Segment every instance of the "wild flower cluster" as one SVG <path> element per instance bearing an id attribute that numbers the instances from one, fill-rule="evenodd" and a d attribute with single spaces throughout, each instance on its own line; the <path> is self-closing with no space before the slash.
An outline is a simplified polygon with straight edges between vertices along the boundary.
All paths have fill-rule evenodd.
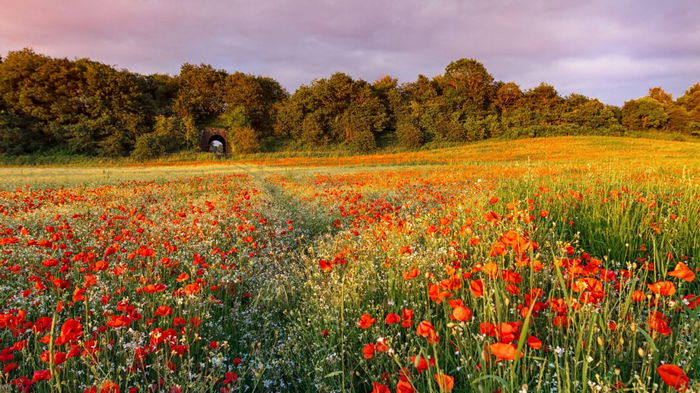
<path id="1" fill-rule="evenodd" d="M 699 391 L 700 329 L 697 252 L 700 246 L 700 189 L 696 178 L 674 168 L 641 171 L 631 166 L 577 165 L 530 166 L 505 164 L 486 167 L 463 164 L 415 167 L 334 168 L 191 177 L 155 182 L 131 182 L 67 188 L 26 187 L 0 192 L 0 390 L 14 392 L 310 392 L 638 392 Z"/>

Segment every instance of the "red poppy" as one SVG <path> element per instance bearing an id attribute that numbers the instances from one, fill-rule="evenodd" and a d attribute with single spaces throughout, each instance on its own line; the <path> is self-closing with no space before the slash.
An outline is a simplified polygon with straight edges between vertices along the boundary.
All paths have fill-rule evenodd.
<path id="1" fill-rule="evenodd" d="M 388 386 L 382 384 L 377 382 L 373 382 L 372 387 L 373 388 L 371 393 L 391 393 L 391 392 Z"/>
<path id="2" fill-rule="evenodd" d="M 419 275 L 420 274 L 420 270 L 416 268 L 414 268 L 407 272 L 405 272 L 403 273 L 403 277 L 405 281 L 409 281 L 413 279 Z"/>
<path id="3" fill-rule="evenodd" d="M 491 247 L 489 256 L 493 257 L 494 256 L 505 255 L 507 251 L 507 247 L 505 243 L 498 241 L 500 242 L 495 242 Z"/>
<path id="4" fill-rule="evenodd" d="M 51 376 L 50 370 L 40 370 L 38 371 L 34 371 L 34 373 L 31 381 L 33 383 L 44 380 L 50 380 Z"/>
<path id="5" fill-rule="evenodd" d="M 185 294 L 189 295 L 193 295 L 198 293 L 200 290 L 200 285 L 196 283 L 192 283 L 185 286 L 184 289 Z"/>
<path id="6" fill-rule="evenodd" d="M 158 307 L 155 313 L 156 316 L 167 316 L 172 314 L 173 309 L 167 306 L 163 305 L 162 305 Z"/>
<path id="7" fill-rule="evenodd" d="M 391 348 L 384 337 L 380 338 L 376 341 L 375 347 L 378 352 L 386 352 Z"/>
<path id="8" fill-rule="evenodd" d="M 645 293 L 639 290 L 634 290 L 632 294 L 632 300 L 636 302 L 640 302 L 644 300 L 646 298 Z"/>
<path id="9" fill-rule="evenodd" d="M 474 296 L 478 298 L 483 296 L 484 294 L 484 285 L 482 280 L 480 279 L 476 279 L 478 280 L 471 280 L 470 283 L 470 290 Z"/>
<path id="10" fill-rule="evenodd" d="M 667 281 L 659 281 L 652 284 L 647 285 L 650 290 L 655 294 L 662 296 L 671 296 L 676 293 L 676 288 L 673 282 Z"/>
<path id="11" fill-rule="evenodd" d="M 331 261 L 325 260 L 320 260 L 319 262 L 319 266 L 322 271 L 326 272 L 330 272 L 332 269 L 332 265 Z"/>
<path id="12" fill-rule="evenodd" d="M 690 282 L 694 281 L 695 277 L 695 274 L 688 266 L 681 262 L 676 264 L 676 265 L 673 271 L 668 272 L 668 275 Z"/>
<path id="13" fill-rule="evenodd" d="M 439 304 L 447 298 L 451 297 L 451 292 L 441 289 L 441 286 L 431 283 L 430 282 L 428 289 L 428 294 L 430 299 L 436 303 Z"/>
<path id="14" fill-rule="evenodd" d="M 101 386 L 99 393 L 120 393 L 121 391 L 119 386 L 115 383 L 111 381 L 105 381 Z"/>
<path id="15" fill-rule="evenodd" d="M 490 345 L 489 348 L 491 353 L 496 356 L 498 361 L 505 360 L 515 360 L 516 356 L 517 349 L 514 344 L 496 343 Z M 524 354 L 520 353 L 520 358 Z"/>
<path id="16" fill-rule="evenodd" d="M 669 364 L 665 364 L 657 367 L 657 372 L 662 380 L 668 385 L 672 387 L 678 391 L 678 392 L 682 392 L 686 390 L 689 384 L 689 379 L 682 369 L 675 365 Z"/>
<path id="17" fill-rule="evenodd" d="M 85 301 L 85 299 L 86 299 L 84 295 L 86 291 L 85 289 L 78 287 L 76 287 L 73 293 L 72 297 L 72 301 L 74 302 Z"/>
<path id="18" fill-rule="evenodd" d="M 61 345 L 75 341 L 83 335 L 83 331 L 82 326 L 80 322 L 74 319 L 67 319 L 62 326 L 60 336 L 56 340 L 56 345 Z"/>
<path id="19" fill-rule="evenodd" d="M 411 384 L 407 381 L 399 381 L 397 384 L 396 389 L 396 393 L 413 393 L 416 391 L 415 390 Z"/>
<path id="20" fill-rule="evenodd" d="M 532 348 L 538 350 L 542 348 L 542 343 L 537 337 L 530 335 L 527 339 L 527 344 Z"/>
<path id="21" fill-rule="evenodd" d="M 482 270 L 490 279 L 494 279 L 499 276 L 498 275 L 499 270 L 498 265 L 494 262 L 487 262 L 482 266 Z"/>
<path id="22" fill-rule="evenodd" d="M 225 373 L 225 379 L 221 382 L 225 385 L 229 384 L 230 383 L 236 383 L 237 379 L 238 379 L 238 375 L 234 372 L 233 372 L 230 371 Z"/>
<path id="23" fill-rule="evenodd" d="M 454 386 L 454 378 L 451 376 L 444 374 L 440 374 L 436 373 L 434 376 L 440 390 L 440 391 L 445 392 L 450 392 L 453 390 Z"/>
<path id="24" fill-rule="evenodd" d="M 388 326 L 389 325 L 400 322 L 401 321 L 401 317 L 397 314 L 393 313 L 389 313 L 385 318 L 385 322 Z"/>
<path id="25" fill-rule="evenodd" d="M 413 364 L 419 372 L 422 372 L 435 365 L 435 359 L 433 358 L 427 359 L 422 356 L 411 356 L 411 360 Z"/>
<path id="26" fill-rule="evenodd" d="M 416 334 L 423 337 L 427 338 L 429 343 L 436 343 L 439 339 L 436 333 L 435 333 L 433 325 L 427 321 L 421 321 L 417 327 Z"/>
<path id="27" fill-rule="evenodd" d="M 13 363 L 8 363 L 4 365 L 2 371 L 4 374 L 8 374 L 19 367 L 17 363 L 11 362 Z"/>
<path id="28" fill-rule="evenodd" d="M 461 306 L 456 306 L 453 310 L 451 317 L 458 321 L 468 321 L 470 320 L 472 316 L 472 312 L 469 308 Z"/>
<path id="29" fill-rule="evenodd" d="M 672 332 L 671 328 L 668 326 L 669 320 L 665 315 L 658 311 L 651 311 L 647 319 L 647 323 L 650 329 L 659 333 L 663 335 L 670 335 Z"/>
<path id="30" fill-rule="evenodd" d="M 368 328 L 373 325 L 376 321 L 376 319 L 371 317 L 370 314 L 366 313 L 360 317 L 360 319 L 357 324 L 358 326 L 359 327 L 364 329 Z"/>
<path id="31" fill-rule="evenodd" d="M 110 327 L 122 327 L 127 326 L 131 324 L 131 320 L 129 317 L 120 315 L 112 315 L 109 320 L 106 324 Z"/>
<path id="32" fill-rule="evenodd" d="M 375 345 L 372 343 L 367 343 L 363 348 L 363 357 L 366 359 L 370 359 L 374 357 L 375 351 Z"/>
<path id="33" fill-rule="evenodd" d="M 413 310 L 408 309 L 404 308 L 403 310 L 402 308 L 402 319 L 403 317 L 402 323 L 402 327 L 407 328 L 412 326 L 413 324 L 413 320 L 414 314 Z"/>

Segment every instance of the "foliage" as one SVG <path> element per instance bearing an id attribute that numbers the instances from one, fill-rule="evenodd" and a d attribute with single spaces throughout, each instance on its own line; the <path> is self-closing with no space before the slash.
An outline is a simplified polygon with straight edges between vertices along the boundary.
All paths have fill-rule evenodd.
<path id="1" fill-rule="evenodd" d="M 158 158 L 167 152 L 167 148 L 166 146 L 167 142 L 166 138 L 159 134 L 155 133 L 148 133 L 137 138 L 134 150 L 132 152 L 130 156 L 137 160 L 146 160 Z"/>
<path id="2" fill-rule="evenodd" d="M 0 66 L 0 94 L 5 110 L 12 118 L 19 119 L 27 130 L 26 136 L 37 134 L 39 142 L 26 140 L 10 130 L 1 138 L 11 143 L 25 145 L 21 148 L 13 150 L 34 151 L 53 143 L 63 144 L 75 152 L 109 156 L 124 155 L 131 149 L 137 136 L 146 130 L 147 120 L 144 108 L 148 99 L 142 88 L 143 80 L 141 76 L 124 71 L 118 71 L 109 66 L 85 59 L 70 61 L 66 59 L 55 59 L 36 54 L 30 50 L 10 52 Z"/>
<path id="3" fill-rule="evenodd" d="M 187 148 L 192 149 L 199 144 L 199 134 L 193 124 L 193 120 L 189 118 L 182 119 L 175 116 L 157 116 L 156 123 L 153 132 L 141 135 L 137 138 L 135 147 L 131 155 L 134 159 L 141 160 L 152 159 Z"/>
<path id="4" fill-rule="evenodd" d="M 403 146 L 407 148 L 417 148 L 421 146 L 423 142 L 423 138 L 422 131 L 416 126 L 413 123 L 410 119 L 403 119 L 397 123 L 397 127 L 396 131 L 399 143 Z"/>
<path id="5" fill-rule="evenodd" d="M 658 129 L 663 128 L 670 119 L 662 103 L 650 97 L 644 97 L 639 99 L 627 101 L 621 109 L 622 117 L 622 124 L 626 127 L 633 130 Z"/>
<path id="6" fill-rule="evenodd" d="M 494 79 L 480 62 L 473 59 L 462 59 L 451 62 L 445 69 L 444 75 L 436 80 L 441 89 L 443 94 L 446 97 L 447 103 L 452 110 L 462 112 L 466 115 L 483 115 L 492 100 L 494 91 L 493 86 Z"/>
<path id="7" fill-rule="evenodd" d="M 274 122 L 276 115 L 275 108 L 275 104 L 283 100 L 287 97 L 287 93 L 277 82 L 270 78 L 247 75 L 240 72 L 236 72 L 227 76 L 224 86 L 223 101 L 227 112 L 230 110 L 244 111 L 245 115 L 249 122 L 249 126 L 257 130 L 263 136 L 268 136 L 272 134 Z"/>
<path id="8" fill-rule="evenodd" d="M 261 151 L 261 145 L 258 134 L 252 127 L 241 126 L 231 127 L 228 132 L 229 138 L 232 142 L 233 150 L 237 153 L 255 153 Z"/>
<path id="9" fill-rule="evenodd" d="M 173 104 L 175 113 L 182 117 L 189 117 L 193 118 L 196 124 L 201 125 L 215 118 L 224 111 L 223 93 L 223 89 L 226 78 L 226 72 L 222 70 L 216 70 L 212 66 L 203 64 L 199 65 L 194 65 L 187 63 L 182 65 L 177 79 L 179 86 L 178 93 Z"/>
<path id="10" fill-rule="evenodd" d="M 388 93 L 383 97 L 378 95 L 379 88 L 374 89 L 366 81 L 356 81 L 347 75 L 337 72 L 329 78 L 315 81 L 310 85 L 301 87 L 285 102 L 279 108 L 275 130 L 278 135 L 289 136 L 309 145 L 319 145 L 331 143 L 348 143 L 354 150 L 368 151 L 377 146 L 374 140 L 377 134 L 385 131 L 388 126 L 389 117 L 388 108 Z"/>
<path id="11" fill-rule="evenodd" d="M 378 141 L 414 148 L 427 144 L 472 142 L 495 137 L 526 137 L 532 135 L 618 134 L 628 131 L 657 131 L 700 136 L 700 84 L 692 85 L 677 101 L 660 87 L 650 88 L 648 96 L 627 101 L 621 109 L 575 93 L 563 98 L 552 85 L 545 83 L 523 91 L 516 83 L 496 81 L 483 64 L 474 59 L 459 59 L 447 65 L 443 74 L 430 78 L 420 74 L 414 82 L 401 83 L 388 75 L 370 83 L 339 72 L 299 87 L 291 96 L 273 78 L 217 69 L 210 65 L 183 64 L 178 75 L 141 75 L 87 59 L 53 58 L 25 49 L 8 53 L 0 64 L 0 154 L 39 154 L 56 149 L 78 155 L 107 157 L 130 156 L 140 138 L 140 152 L 157 137 L 141 138 L 148 133 L 163 133 L 159 118 L 179 119 L 167 134 L 176 140 L 168 141 L 162 134 L 163 154 L 183 149 L 197 150 L 200 145 L 198 139 L 202 128 L 221 124 L 232 132 L 235 127 L 251 128 L 244 133 L 252 151 L 283 144 L 306 149 L 339 147 L 354 152 L 369 152 L 375 149 Z"/>

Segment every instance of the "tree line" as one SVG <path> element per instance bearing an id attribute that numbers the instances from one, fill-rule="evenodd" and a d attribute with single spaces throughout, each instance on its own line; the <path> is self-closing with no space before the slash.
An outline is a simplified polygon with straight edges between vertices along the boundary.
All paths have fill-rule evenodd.
<path id="1" fill-rule="evenodd" d="M 480 62 L 473 59 L 461 59 L 450 63 L 443 74 L 431 78 L 421 75 L 415 81 L 399 84 L 398 80 L 387 76 L 371 83 L 342 73 L 315 80 L 290 94 L 273 78 L 215 69 L 209 65 L 183 64 L 178 75 L 155 74 L 141 75 L 87 59 L 53 58 L 25 49 L 11 52 L 0 60 L 0 153 L 15 155 L 57 150 L 73 154 L 105 156 L 131 156 L 143 159 L 181 150 L 199 149 L 200 129 L 209 126 L 223 127 L 236 152 L 256 152 L 281 141 L 299 148 L 340 145 L 357 152 L 368 152 L 380 146 L 396 144 L 408 148 L 417 148 L 428 142 L 466 142 L 498 137 L 514 138 L 559 135 L 600 134 L 620 135 L 629 130 L 656 130 L 681 134 L 700 135 L 700 84 L 695 84 L 676 100 L 660 87 L 650 88 L 648 96 L 627 101 L 621 108 L 578 94 L 563 97 L 546 82 L 524 92 L 516 83 L 497 81 Z"/>

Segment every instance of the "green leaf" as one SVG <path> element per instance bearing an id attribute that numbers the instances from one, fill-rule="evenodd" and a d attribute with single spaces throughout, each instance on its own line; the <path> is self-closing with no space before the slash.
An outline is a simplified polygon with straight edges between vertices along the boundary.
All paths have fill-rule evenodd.
<path id="1" fill-rule="evenodd" d="M 645 337 L 647 341 L 650 345 L 654 352 L 658 352 L 658 349 L 655 344 L 654 341 L 650 335 L 643 329 L 639 327 L 635 328 Z"/>
<path id="2" fill-rule="evenodd" d="M 330 378 L 334 377 L 338 375 L 341 375 L 343 372 L 339 370 L 340 371 L 335 371 L 328 374 L 323 377 L 325 378 Z"/>
<path id="3" fill-rule="evenodd" d="M 485 375 L 477 378 L 471 381 L 471 385 L 474 385 L 479 382 L 488 379 L 492 379 L 500 383 L 504 388 L 509 389 L 509 386 L 506 380 L 499 376 L 490 374 L 489 375 Z"/>

